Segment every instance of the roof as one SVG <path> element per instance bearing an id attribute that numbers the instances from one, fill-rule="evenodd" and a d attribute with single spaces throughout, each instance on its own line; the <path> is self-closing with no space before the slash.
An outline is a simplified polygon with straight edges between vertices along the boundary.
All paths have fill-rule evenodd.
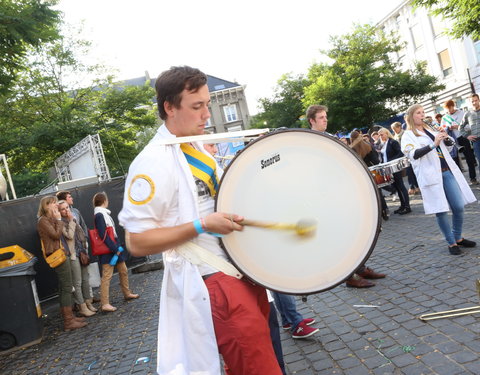
<path id="1" fill-rule="evenodd" d="M 237 83 L 232 82 L 222 79 L 213 76 L 207 75 L 207 81 L 209 92 L 213 92 L 242 86 Z"/>
<path id="2" fill-rule="evenodd" d="M 207 75 L 207 83 L 209 92 L 214 92 L 237 87 L 241 87 L 241 85 L 235 82 L 228 81 L 211 75 Z M 126 86 L 143 86 L 149 78 L 148 76 L 139 77 L 128 79 L 121 81 L 122 84 Z M 156 78 L 150 78 L 150 86 L 155 87 Z"/>

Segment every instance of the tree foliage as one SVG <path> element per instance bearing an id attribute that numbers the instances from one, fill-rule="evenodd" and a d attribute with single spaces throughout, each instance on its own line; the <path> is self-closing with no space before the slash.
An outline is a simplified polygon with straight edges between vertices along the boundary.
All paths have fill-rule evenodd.
<path id="1" fill-rule="evenodd" d="M 60 17 L 59 12 L 51 8 L 58 1 L 22 0 L 0 0 L 0 95 L 6 94 L 14 81 L 19 71 L 23 70 L 27 53 L 32 48 L 37 48 L 43 43 L 55 40 L 58 36 L 58 25 L 60 21 Z"/>
<path id="2" fill-rule="evenodd" d="M 295 128 L 301 127 L 302 123 L 301 118 L 304 113 L 302 101 L 303 97 L 303 92 L 307 82 L 306 78 L 302 75 L 294 76 L 290 74 L 285 74 L 279 80 L 275 89 L 273 98 L 261 98 L 260 101 L 262 112 L 255 116 L 252 120 L 251 126 L 255 128 L 278 128 L 282 127 Z"/>
<path id="3" fill-rule="evenodd" d="M 415 7 L 424 7 L 429 8 L 434 15 L 441 16 L 452 21 L 453 25 L 451 29 L 447 30 L 448 34 L 454 37 L 459 38 L 469 35 L 475 39 L 480 39 L 480 2 L 477 0 L 413 0 L 412 3 Z"/>
<path id="4" fill-rule="evenodd" d="M 350 129 L 371 125 L 376 121 L 383 120 L 397 113 L 426 95 L 440 90 L 443 86 L 436 84 L 436 78 L 425 73 L 425 63 L 417 63 L 413 69 L 403 71 L 401 66 L 393 61 L 390 56 L 402 49 L 397 38 L 383 34 L 370 25 L 357 25 L 351 34 L 336 36 L 331 38 L 332 49 L 322 52 L 333 62 L 311 65 L 307 76 L 309 84 L 304 91 L 303 103 L 305 108 L 312 104 L 323 104 L 329 106 L 329 130 Z"/>
<path id="5" fill-rule="evenodd" d="M 89 43 L 75 37 L 61 37 L 57 42 L 45 44 L 31 57 L 25 71 L 15 83 L 10 94 L 0 98 L 0 150 L 8 156 L 9 165 L 15 182 L 25 181 L 25 176 L 37 176 L 36 181 L 44 182 L 46 172 L 55 165 L 53 161 L 89 134 L 99 133 L 101 138 L 108 165 L 112 176 L 124 174 L 129 164 L 138 152 L 136 145 L 136 137 L 138 133 L 156 125 L 157 120 L 152 108 L 154 91 L 148 84 L 142 87 L 125 87 L 121 84 L 112 84 L 113 79 L 102 66 L 83 63 L 82 60 L 89 52 Z M 33 190 L 43 188 L 45 185 L 29 186 L 17 194 L 31 194 Z"/>

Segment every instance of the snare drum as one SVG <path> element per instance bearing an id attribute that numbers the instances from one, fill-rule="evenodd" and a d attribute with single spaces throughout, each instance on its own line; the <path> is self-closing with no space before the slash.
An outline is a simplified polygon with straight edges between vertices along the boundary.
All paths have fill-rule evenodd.
<path id="1" fill-rule="evenodd" d="M 401 158 L 395 159 L 383 164 L 383 165 L 390 168 L 392 174 L 395 173 L 400 172 L 405 168 L 409 166 L 410 164 L 407 157 L 403 157 Z"/>
<path id="2" fill-rule="evenodd" d="M 368 168 L 370 171 L 378 188 L 380 188 L 384 187 L 393 183 L 393 173 L 389 165 L 383 164 L 379 164 Z"/>
<path id="3" fill-rule="evenodd" d="M 268 229 L 247 226 L 240 232 L 234 232 L 221 238 L 222 245 L 231 260 L 241 272 L 256 283 L 269 289 L 288 294 L 305 295 L 327 290 L 341 283 L 366 261 L 377 241 L 381 222 L 378 190 L 367 168 L 354 152 L 333 137 L 309 130 L 296 129 L 275 132 L 261 137 L 252 142 L 233 159 L 222 178 L 216 198 L 216 211 L 242 215 L 246 219 L 285 223 L 296 223 L 303 219 L 314 220 L 317 224 L 316 230 L 312 236 L 300 236 L 293 231 Z"/>

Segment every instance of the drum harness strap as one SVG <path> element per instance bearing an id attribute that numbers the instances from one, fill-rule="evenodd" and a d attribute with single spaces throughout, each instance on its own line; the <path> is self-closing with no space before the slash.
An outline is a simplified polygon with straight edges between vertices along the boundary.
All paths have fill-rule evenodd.
<path id="1" fill-rule="evenodd" d="M 222 272 L 227 275 L 240 279 L 244 276 L 237 270 L 235 266 L 200 246 L 190 241 L 189 241 L 175 248 L 178 254 L 179 254 L 191 263 L 197 265 L 205 263 L 214 268 Z"/>
<path id="2" fill-rule="evenodd" d="M 218 187 L 218 180 L 216 170 L 216 165 L 214 160 L 201 152 L 197 150 L 189 144 L 185 143 L 181 143 L 180 147 L 185 156 L 188 163 L 191 171 L 194 176 L 206 183 L 210 191 L 212 197 L 215 197 Z"/>

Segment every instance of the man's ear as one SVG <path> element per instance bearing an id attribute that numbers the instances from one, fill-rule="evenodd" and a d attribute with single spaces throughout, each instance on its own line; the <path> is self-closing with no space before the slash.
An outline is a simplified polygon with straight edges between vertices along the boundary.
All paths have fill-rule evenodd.
<path id="1" fill-rule="evenodd" d="M 162 104 L 164 105 L 164 109 L 166 113 L 169 117 L 171 117 L 173 113 L 173 110 L 174 106 L 170 102 L 166 101 Z"/>

